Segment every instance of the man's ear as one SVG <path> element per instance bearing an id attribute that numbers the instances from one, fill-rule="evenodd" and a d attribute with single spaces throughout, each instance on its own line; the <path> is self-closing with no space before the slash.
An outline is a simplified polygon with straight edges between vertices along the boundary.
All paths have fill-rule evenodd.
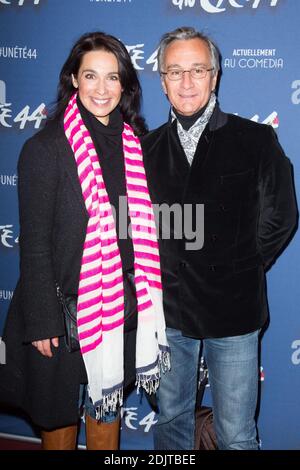
<path id="1" fill-rule="evenodd" d="M 217 83 L 218 76 L 218 72 L 213 78 L 212 83 L 212 87 L 211 91 L 215 91 Z"/>
<path id="2" fill-rule="evenodd" d="M 71 73 L 72 83 L 74 87 L 74 88 L 78 88 L 78 82 L 74 75 L 72 74 Z"/>

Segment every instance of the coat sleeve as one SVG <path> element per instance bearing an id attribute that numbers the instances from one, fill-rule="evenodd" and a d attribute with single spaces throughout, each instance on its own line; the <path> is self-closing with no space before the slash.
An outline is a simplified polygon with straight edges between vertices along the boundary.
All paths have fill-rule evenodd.
<path id="1" fill-rule="evenodd" d="M 282 250 L 288 241 L 297 223 L 297 209 L 292 174 L 292 169 L 290 161 L 285 155 L 277 139 L 275 132 L 271 126 L 267 126 L 265 142 L 262 155 L 262 165 L 260 185 L 260 215 L 258 227 L 258 241 L 266 270 L 268 269 Z"/>
<path id="2" fill-rule="evenodd" d="M 53 248 L 53 235 L 55 208 L 58 185 L 58 171 L 54 152 L 49 150 L 45 144 L 35 136 L 24 144 L 18 163 L 18 183 L 20 226 L 20 274 L 22 307 L 25 328 L 23 341 L 27 342 L 64 335 L 63 321 L 61 310 L 55 291 L 55 277 L 52 252 Z"/>

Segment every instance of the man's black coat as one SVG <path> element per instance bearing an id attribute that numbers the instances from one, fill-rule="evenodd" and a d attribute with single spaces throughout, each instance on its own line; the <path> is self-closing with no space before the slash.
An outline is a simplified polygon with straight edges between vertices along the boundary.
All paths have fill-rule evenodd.
<path id="1" fill-rule="evenodd" d="M 167 326 L 181 330 L 185 335 L 197 338 L 225 337 L 245 334 L 264 326 L 268 313 L 265 284 L 265 271 L 274 260 L 291 235 L 296 223 L 297 213 L 289 160 L 284 154 L 271 127 L 222 112 L 217 106 L 200 139 L 190 168 L 177 134 L 176 121 L 167 123 L 147 135 L 142 142 L 146 172 L 152 201 L 156 205 L 166 204 L 170 206 L 178 203 L 184 212 L 184 204 L 204 204 L 204 246 L 196 250 L 186 249 L 187 238 L 177 239 L 174 235 L 174 226 L 171 225 L 171 239 L 165 239 L 160 233 L 160 247 L 165 315 Z"/>

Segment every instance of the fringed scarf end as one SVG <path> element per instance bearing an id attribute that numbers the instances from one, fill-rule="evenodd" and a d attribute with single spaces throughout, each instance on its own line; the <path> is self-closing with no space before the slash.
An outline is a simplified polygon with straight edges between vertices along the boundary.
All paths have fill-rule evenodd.
<path id="1" fill-rule="evenodd" d="M 159 364 L 160 370 L 164 373 L 170 370 L 171 369 L 170 356 L 170 352 L 167 350 L 160 350 L 159 355 Z"/>
<path id="2" fill-rule="evenodd" d="M 119 388 L 111 393 L 103 396 L 102 402 L 101 404 L 96 406 L 96 420 L 102 420 L 103 416 L 108 413 L 111 412 L 116 412 L 118 408 L 122 406 L 123 404 L 123 388 Z"/>
<path id="3" fill-rule="evenodd" d="M 143 374 L 139 374 L 137 377 L 135 385 L 137 386 L 137 393 L 139 393 L 139 389 L 142 388 L 149 394 L 155 393 L 157 391 L 159 384 L 160 375 L 158 372 L 157 374 L 151 375 L 151 376 Z"/>
<path id="4" fill-rule="evenodd" d="M 137 393 L 139 393 L 139 389 L 142 388 L 149 394 L 155 393 L 159 387 L 161 372 L 165 373 L 171 368 L 170 361 L 170 353 L 168 348 L 163 350 L 160 349 L 158 359 L 158 371 L 154 374 L 149 375 L 141 373 L 137 375 L 136 381 L 135 385 L 137 386 Z"/>

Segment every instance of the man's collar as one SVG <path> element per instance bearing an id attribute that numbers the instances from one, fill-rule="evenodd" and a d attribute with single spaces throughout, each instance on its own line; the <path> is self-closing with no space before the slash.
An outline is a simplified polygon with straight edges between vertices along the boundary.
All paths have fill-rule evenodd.
<path id="1" fill-rule="evenodd" d="M 210 131 L 214 131 L 222 127 L 227 123 L 228 119 L 228 115 L 221 110 L 219 105 L 218 100 L 217 100 L 212 114 L 208 124 L 209 124 L 209 129 Z M 172 126 L 173 123 L 176 122 L 176 115 L 172 112 L 172 108 L 170 108 L 169 113 L 168 122 L 168 126 Z"/>
<path id="2" fill-rule="evenodd" d="M 210 131 L 214 131 L 222 127 L 226 124 L 228 119 L 228 115 L 221 110 L 219 106 L 218 102 L 217 102 L 211 117 L 209 121 L 209 127 Z"/>

